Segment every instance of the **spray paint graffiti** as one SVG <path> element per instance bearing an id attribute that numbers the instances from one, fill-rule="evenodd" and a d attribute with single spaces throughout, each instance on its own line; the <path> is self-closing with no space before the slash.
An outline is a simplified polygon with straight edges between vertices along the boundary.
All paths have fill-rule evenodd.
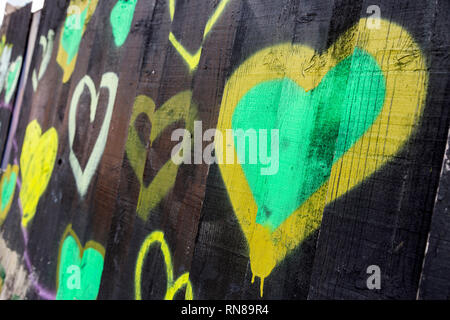
<path id="1" fill-rule="evenodd" d="M 186 50 L 186 49 L 176 38 L 174 34 L 170 31 L 169 39 L 172 44 L 177 51 L 187 64 L 191 73 L 196 70 L 200 60 L 202 49 L 203 44 L 212 29 L 219 19 L 226 7 L 230 0 L 222 0 L 217 8 L 206 24 L 203 35 L 202 46 L 193 54 Z M 176 4 L 176 0 L 169 0 L 169 8 L 170 18 L 173 23 L 174 17 Z"/>
<path id="2" fill-rule="evenodd" d="M 54 128 L 49 129 L 46 133 L 42 134 L 42 130 L 38 122 L 34 119 L 28 126 L 26 130 L 20 161 L 20 169 L 23 183 L 19 195 L 23 208 L 22 226 L 25 228 L 28 226 L 35 215 L 37 206 L 40 198 L 46 190 L 52 174 L 57 153 L 58 147 L 58 134 Z"/>
<path id="3" fill-rule="evenodd" d="M 348 192 L 370 176 L 400 150 L 409 137 L 420 116 L 425 100 L 428 77 L 422 52 L 407 32 L 399 26 L 382 20 L 380 30 L 370 31 L 366 26 L 366 19 L 361 19 L 359 23 L 344 34 L 325 52 L 320 55 L 307 46 L 288 44 L 277 45 L 260 51 L 251 57 L 238 68 L 226 84 L 218 124 L 218 130 L 252 127 L 280 129 L 280 171 L 278 175 L 263 177 L 259 175 L 258 166 L 219 164 L 220 169 L 232 204 L 248 243 L 254 282 L 256 276 L 261 279 L 261 295 L 263 295 L 264 281 L 285 256 L 320 226 L 324 206 Z M 224 150 L 236 154 L 234 145 L 216 145 L 217 155 Z M 389 60 L 381 57 L 389 49 Z M 354 40 L 354 46 L 348 46 L 349 38 Z M 419 88 L 412 94 L 409 86 Z M 400 63 L 405 57 L 409 58 L 408 63 Z M 409 43 L 406 50 L 401 43 Z"/>
<path id="4" fill-rule="evenodd" d="M 1 294 L 3 287 L 4 282 L 6 277 L 6 274 L 4 269 L 1 264 L 0 267 L 0 294 Z"/>
<path id="5" fill-rule="evenodd" d="M 0 184 L 0 227 L 4 223 L 11 207 L 14 197 L 19 169 L 18 165 L 8 165 L 8 166 L 1 179 Z"/>
<path id="6" fill-rule="evenodd" d="M 40 36 L 40 43 L 39 43 L 42 48 L 42 60 L 39 68 L 39 72 L 37 74 L 36 70 L 33 70 L 32 77 L 32 82 L 33 90 L 36 91 L 38 86 L 39 81 L 41 80 L 45 73 L 48 67 L 52 54 L 54 43 L 54 36 L 55 34 L 53 30 L 49 30 L 46 38 L 45 36 Z"/>
<path id="7" fill-rule="evenodd" d="M 189 279 L 189 273 L 185 273 L 174 281 L 172 260 L 170 250 L 164 238 L 163 232 L 159 231 L 155 231 L 147 237 L 141 247 L 136 264 L 135 279 L 135 296 L 136 300 L 142 300 L 141 289 L 142 269 L 144 265 L 145 259 L 151 246 L 154 245 L 159 244 L 163 256 L 166 269 L 167 279 L 167 288 L 164 300 L 172 300 L 181 289 L 185 288 L 185 300 L 193 300 L 193 292 L 192 285 Z"/>
<path id="8" fill-rule="evenodd" d="M 7 106 L 11 101 L 16 90 L 21 71 L 23 58 L 19 55 L 11 64 L 11 60 L 12 50 L 13 46 L 6 44 L 6 39 L 3 35 L 0 47 L 0 93 L 4 91 L 5 95 L 4 99 Z"/>
<path id="9" fill-rule="evenodd" d="M 118 0 L 111 13 L 110 18 L 115 45 L 118 47 L 122 46 L 125 42 L 129 34 L 134 15 L 135 10 L 138 0 Z"/>
<path id="10" fill-rule="evenodd" d="M 72 229 L 72 225 L 69 225 L 63 235 L 59 251 L 58 265 L 57 270 L 57 290 L 56 300 L 95 300 L 98 294 L 103 270 L 105 250 L 99 243 L 92 241 L 87 242 L 83 249 L 81 243 L 76 234 Z"/>
<path id="11" fill-rule="evenodd" d="M 16 90 L 22 66 L 22 62 L 23 60 L 22 56 L 18 56 L 14 62 L 10 64 L 7 75 L 6 80 L 5 89 L 4 87 L 5 93 L 5 103 L 8 104 L 10 103 Z"/>
<path id="12" fill-rule="evenodd" d="M 90 120 L 91 124 L 95 120 L 97 107 L 99 102 L 100 92 L 97 92 L 95 85 L 91 78 L 87 75 L 80 81 L 75 90 L 71 101 L 69 117 L 69 134 L 70 154 L 69 159 L 79 193 L 83 198 L 86 194 L 92 178 L 101 160 L 106 144 L 114 106 L 119 80 L 116 74 L 112 73 L 107 73 L 103 75 L 100 85 L 100 88 L 108 89 L 109 97 L 106 112 L 100 132 L 84 171 L 82 170 L 78 160 L 73 150 L 73 145 L 75 137 L 76 127 L 76 117 L 79 101 L 86 85 L 91 95 L 90 112 Z"/>
<path id="13" fill-rule="evenodd" d="M 5 85 L 6 80 L 11 58 L 12 52 L 12 45 L 10 45 L 6 44 L 6 38 L 7 37 L 3 36 L 0 45 L 0 92 L 2 91 Z"/>
<path id="14" fill-rule="evenodd" d="M 61 32 L 59 48 L 56 60 L 63 70 L 63 83 L 66 83 L 70 78 L 75 68 L 79 47 L 87 25 L 95 12 L 99 0 L 71 0 L 69 8 L 77 8 L 77 10 L 68 10 L 62 31 Z"/>
<path id="15" fill-rule="evenodd" d="M 162 107 L 155 111 L 156 107 L 154 102 L 151 98 L 144 96 L 138 96 L 135 101 L 126 148 L 127 155 L 131 165 L 140 183 L 140 191 L 137 209 L 137 213 L 143 220 L 147 220 L 151 210 L 157 206 L 170 190 L 175 182 L 179 166 L 170 160 L 163 166 L 150 184 L 145 187 L 144 178 L 144 170 L 148 151 L 146 145 L 142 143 L 135 126 L 135 122 L 139 115 L 145 114 L 152 124 L 152 129 L 149 141 L 149 149 L 153 143 L 163 132 L 165 128 L 178 121 L 184 120 L 187 131 L 192 133 L 194 128 L 194 122 L 197 116 L 197 107 L 192 100 L 192 93 L 189 91 L 184 91 L 169 99 Z"/>

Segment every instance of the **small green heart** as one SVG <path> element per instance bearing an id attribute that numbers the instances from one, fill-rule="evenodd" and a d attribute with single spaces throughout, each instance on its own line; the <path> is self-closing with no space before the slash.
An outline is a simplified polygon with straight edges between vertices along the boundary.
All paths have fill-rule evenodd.
<path id="1" fill-rule="evenodd" d="M 115 46 L 119 47 L 123 45 L 127 38 L 130 30 L 135 10 L 138 0 L 119 0 L 114 7 L 111 13 L 110 17 L 110 21 L 114 38 Z"/>
<path id="2" fill-rule="evenodd" d="M 64 241 L 61 251 L 59 266 L 57 300 L 96 300 L 99 291 L 104 262 L 103 256 L 100 252 L 93 248 L 86 248 L 81 256 L 79 245 L 73 236 L 69 235 Z M 80 270 L 80 279 L 73 278 L 77 277 L 76 270 Z"/>
<path id="3" fill-rule="evenodd" d="M 279 226 L 329 179 L 332 167 L 360 138 L 373 124 L 383 107 L 385 96 L 385 80 L 381 69 L 373 57 L 357 47 L 352 55 L 343 60 L 325 75 L 320 83 L 315 89 L 308 92 L 288 78 L 264 82 L 251 89 L 241 100 L 235 109 L 232 120 L 232 129 L 253 130 L 267 129 L 267 146 L 271 146 L 271 130 L 279 129 L 279 171 L 273 175 L 261 175 L 261 169 L 268 167 L 258 160 L 257 164 L 249 164 L 249 146 L 246 142 L 246 163 L 241 165 L 258 207 L 256 222 L 273 230 Z M 260 140 L 258 139 L 258 157 L 259 158 Z M 234 143 L 237 147 L 237 136 Z"/>
<path id="4" fill-rule="evenodd" d="M 15 62 L 10 65 L 10 69 L 8 72 L 6 80 L 6 82 L 5 101 L 9 102 L 12 96 L 12 95 L 16 88 L 18 81 L 19 73 L 21 69 L 22 65 L 22 58 L 20 55 L 15 61 Z"/>
<path id="5" fill-rule="evenodd" d="M 79 14 L 72 14 L 67 17 L 64 24 L 64 28 L 62 38 L 61 40 L 62 46 L 67 53 L 67 65 L 69 65 L 73 59 L 74 59 L 78 52 L 81 41 L 83 35 L 83 31 L 86 18 L 91 0 L 90 0 L 84 11 Z"/>
<path id="6" fill-rule="evenodd" d="M 8 204 L 10 203 L 12 196 L 14 193 L 16 184 L 17 176 L 15 172 L 12 172 L 9 178 L 4 180 L 2 187 L 0 212 L 3 212 Z"/>

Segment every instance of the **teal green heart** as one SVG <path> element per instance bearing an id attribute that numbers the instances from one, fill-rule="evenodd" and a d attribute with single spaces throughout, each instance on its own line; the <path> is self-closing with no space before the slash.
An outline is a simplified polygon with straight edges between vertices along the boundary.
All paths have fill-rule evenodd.
<path id="1" fill-rule="evenodd" d="M 103 255 L 94 248 L 89 248 L 85 249 L 82 258 L 80 256 L 80 250 L 77 242 L 70 234 L 64 241 L 61 251 L 60 262 L 59 260 L 58 288 L 56 300 L 96 300 L 99 291 L 104 262 Z M 80 278 L 79 285 L 75 285 L 77 281 L 74 282 L 74 267 L 80 269 Z"/>
<path id="2" fill-rule="evenodd" d="M 11 92 L 11 90 L 14 90 L 15 88 L 14 84 L 16 83 L 16 80 L 18 76 L 18 74 L 21 68 L 21 62 L 19 63 L 21 60 L 20 56 L 18 61 L 17 59 L 16 62 L 14 64 L 14 68 L 8 72 L 6 84 L 6 88 L 5 95 L 6 97 L 10 96 Z"/>
<path id="3" fill-rule="evenodd" d="M 77 55 L 83 34 L 83 30 L 86 18 L 91 0 L 90 0 L 84 11 L 79 14 L 72 14 L 67 17 L 64 24 L 63 34 L 61 40 L 62 46 L 67 53 L 68 57 L 67 60 L 67 64 L 70 64 L 75 57 Z"/>
<path id="4" fill-rule="evenodd" d="M 11 198 L 15 190 L 16 184 L 17 176 L 15 172 L 11 172 L 9 179 L 4 179 L 3 185 L 2 186 L 1 201 L 0 212 L 3 212 L 11 200 Z"/>
<path id="5" fill-rule="evenodd" d="M 372 56 L 357 47 L 352 55 L 343 60 L 325 75 L 317 87 L 307 92 L 293 81 L 288 78 L 264 82 L 250 89 L 236 106 L 232 120 L 232 127 L 235 132 L 239 129 L 246 130 L 252 129 L 260 133 L 262 128 L 267 130 L 267 146 L 272 146 L 271 130 L 279 129 L 279 165 L 278 172 L 272 175 L 261 175 L 261 169 L 270 166 L 261 162 L 259 156 L 260 150 L 261 139 L 257 141 L 258 160 L 256 164 L 249 163 L 249 146 L 248 139 L 245 147 L 245 164 L 241 164 L 258 208 L 256 222 L 273 230 L 279 226 L 302 204 L 324 184 L 330 177 L 332 165 L 344 155 L 373 124 L 383 107 L 385 96 L 385 79 L 380 67 Z M 238 151 L 238 137 L 235 136 L 235 146 Z M 240 163 L 244 161 L 240 155 Z"/>
<path id="6" fill-rule="evenodd" d="M 119 0 L 114 7 L 111 13 L 110 17 L 110 21 L 114 38 L 115 46 L 119 47 L 123 45 L 127 38 L 130 30 L 134 15 L 135 10 L 138 0 Z"/>

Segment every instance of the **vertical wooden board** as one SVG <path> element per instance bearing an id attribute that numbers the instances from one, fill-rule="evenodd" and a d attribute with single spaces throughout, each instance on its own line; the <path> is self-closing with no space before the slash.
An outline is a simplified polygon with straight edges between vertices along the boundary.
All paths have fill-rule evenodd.
<path id="1" fill-rule="evenodd" d="M 233 20 L 232 13 L 236 5 L 229 3 L 205 38 L 204 28 L 218 9 L 218 3 L 180 3 L 175 6 L 173 21 L 170 17 L 168 2 L 158 2 L 151 17 L 152 28 L 145 51 L 137 96 L 138 101 L 144 94 L 146 102 L 144 111 L 149 115 L 137 114 L 134 123 L 130 121 L 130 131 L 136 128 L 139 142 L 129 133 L 128 140 L 131 148 L 137 148 L 142 145 L 143 157 L 136 157 L 127 149 L 123 170 L 116 214 L 112 228 L 108 258 L 116 263 L 109 263 L 104 275 L 109 280 L 103 282 L 104 289 L 102 298 L 115 297 L 126 299 L 138 298 L 136 288 L 141 287 L 141 299 L 163 299 L 167 293 L 166 277 L 171 273 L 174 281 L 190 270 L 201 207 L 203 200 L 208 165 L 182 164 L 174 174 L 164 173 L 164 167 L 170 159 L 172 150 L 178 143 L 171 140 L 171 133 L 178 128 L 193 128 L 194 120 L 202 121 L 203 129 L 214 126 L 214 112 L 218 107 L 218 94 L 224 71 L 227 67 L 227 51 L 219 51 L 222 46 L 227 47 L 234 38 L 233 31 L 226 28 Z M 164 237 L 147 251 L 141 248 L 151 235 L 157 234 Z M 198 64 L 183 53 L 183 49 L 192 54 L 199 52 Z M 185 107 L 184 115 L 180 116 L 177 111 L 169 111 L 176 107 Z M 141 210 L 138 200 L 141 188 L 144 199 Z M 143 172 L 138 174 L 137 163 L 141 163 Z M 134 274 L 142 270 L 141 282 Z M 155 113 L 150 111 L 151 100 L 155 106 Z M 166 265 L 162 253 L 171 260 Z M 183 297 L 183 288 L 175 297 Z M 168 190 L 160 186 L 168 182 Z M 149 191 L 159 195 L 156 199 Z M 174 36 L 177 42 L 169 39 Z M 167 244 L 161 247 L 160 242 Z M 168 124 L 160 128 L 168 120 Z M 154 117 L 150 122 L 148 117 Z"/>
<path id="2" fill-rule="evenodd" d="M 442 166 L 441 175 L 439 181 L 439 188 L 435 200 L 424 260 L 424 264 L 421 275 L 419 289 L 417 297 L 420 299 L 449 299 L 449 283 L 447 279 L 446 270 L 448 262 L 448 236 L 446 232 L 448 225 L 447 219 L 449 195 L 448 186 L 448 168 L 449 148 L 447 139 L 447 148 Z M 448 37 L 447 32 L 449 25 L 448 19 L 441 18 L 436 20 L 432 38 L 432 42 L 438 49 L 433 50 L 434 54 L 433 59 L 440 62 L 435 64 L 433 71 L 437 78 L 435 86 L 439 92 L 445 92 L 443 95 L 435 94 L 435 102 L 448 106 L 444 108 L 447 118 L 449 113 L 448 102 L 450 98 L 450 82 L 448 77 L 448 66 L 450 66 L 450 59 L 447 54 L 449 45 L 443 40 Z M 437 12 L 443 16 L 448 8 L 444 3 L 440 3 Z M 447 66 L 447 68 L 441 68 L 440 65 Z M 440 117 L 437 113 L 435 117 Z"/>
<path id="3" fill-rule="evenodd" d="M 396 23 L 409 33 L 420 49 L 413 52 L 410 48 L 412 41 L 404 39 L 405 33 L 398 37 L 397 45 L 378 53 L 386 59 L 393 59 L 393 63 L 386 75 L 388 82 L 390 77 L 402 77 L 414 59 L 407 60 L 395 55 L 404 50 L 404 56 L 411 57 L 421 53 L 425 56 L 426 68 L 415 69 L 422 75 L 415 82 L 417 86 L 423 81 L 422 76 L 427 72 L 429 79 L 426 88 L 426 98 L 422 115 L 416 114 L 418 121 L 412 128 L 409 138 L 394 155 L 386 155 L 391 145 L 405 138 L 395 133 L 407 115 L 402 116 L 403 111 L 392 113 L 389 123 L 391 134 L 382 148 L 375 152 L 354 154 L 332 174 L 333 183 L 328 191 L 328 197 L 335 200 L 328 204 L 325 209 L 315 256 L 309 299 L 416 299 L 425 247 L 437 186 L 449 121 L 448 106 L 448 57 L 445 53 L 449 42 L 448 34 L 444 31 L 449 10 L 448 4 L 443 2 L 429 3 L 419 3 L 411 1 L 363 1 L 362 16 L 369 5 L 377 4 L 381 9 L 381 18 L 390 20 L 392 32 Z M 352 189 L 345 187 L 352 182 L 346 170 L 350 168 L 355 176 L 360 170 L 367 171 L 374 159 L 376 163 L 386 163 Z M 381 271 L 381 289 L 369 290 L 367 281 L 371 274 L 367 274 L 368 266 L 377 265 Z M 404 82 L 405 87 L 410 87 L 409 92 L 400 90 L 391 96 L 392 100 L 402 96 L 417 102 L 416 95 L 424 92 L 423 88 Z M 359 167 L 355 165 L 362 159 L 368 164 Z"/>
<path id="4" fill-rule="evenodd" d="M 221 172 L 218 165 L 212 165 L 209 171 L 206 193 L 196 244 L 191 276 L 196 286 L 198 299 L 257 299 L 261 297 L 261 288 L 259 280 L 252 284 L 252 272 L 249 254 L 249 244 L 235 211 Z M 285 43 L 305 44 L 319 51 L 326 46 L 328 25 L 331 12 L 328 1 L 316 2 L 300 2 L 296 1 L 274 2 L 265 1 L 261 2 L 248 1 L 242 3 L 239 13 L 239 19 L 231 55 L 231 65 L 227 77 L 227 82 L 234 72 L 242 72 L 237 70 L 256 53 L 266 48 Z M 317 233 L 313 231 L 277 266 L 265 281 L 263 299 L 305 299 L 307 296 Z M 286 57 L 274 55 L 271 59 L 270 54 L 266 57 L 268 68 L 277 68 L 278 60 Z M 256 75 L 243 73 L 241 77 L 250 79 Z"/>
<path id="5" fill-rule="evenodd" d="M 31 20 L 31 6 L 28 5 L 10 14 L 5 16 L 1 29 L 0 34 L 1 57 L 2 57 L 0 68 L 1 72 L 0 105 L 0 155 L 3 155 L 4 149 L 8 135 L 9 128 L 16 95 L 18 90 L 21 72 L 25 55 L 28 38 L 29 28 Z"/>
<path id="6" fill-rule="evenodd" d="M 447 229 L 449 224 L 447 215 L 449 208 L 449 201 L 448 197 L 449 191 L 450 149 L 450 134 L 444 159 L 438 192 L 436 197 L 436 201 L 433 213 L 432 221 L 425 254 L 425 259 L 420 281 L 420 285 L 418 295 L 418 299 L 432 300 L 440 300 L 449 299 L 448 261 L 450 257 L 448 247 L 449 242 Z"/>

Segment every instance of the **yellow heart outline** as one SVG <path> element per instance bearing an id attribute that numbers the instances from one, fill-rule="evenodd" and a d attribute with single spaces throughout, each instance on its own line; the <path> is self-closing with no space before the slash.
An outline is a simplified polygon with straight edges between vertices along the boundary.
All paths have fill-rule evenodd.
<path id="1" fill-rule="evenodd" d="M 185 48 L 176 38 L 174 34 L 170 30 L 169 39 L 171 43 L 188 65 L 190 72 L 193 72 L 197 68 L 200 61 L 201 53 L 203 46 L 203 44 L 212 29 L 222 14 L 226 6 L 230 0 L 222 0 L 217 8 L 209 19 L 205 27 L 203 35 L 202 42 L 200 47 L 195 54 L 192 54 L 188 51 Z M 176 0 L 169 0 L 169 10 L 171 22 L 173 22 L 175 11 L 176 4 Z"/>
<path id="2" fill-rule="evenodd" d="M 193 292 L 192 285 L 189 279 L 189 273 L 187 272 L 182 275 L 174 281 L 173 276 L 173 265 L 170 250 L 166 241 L 165 241 L 163 232 L 159 231 L 155 231 L 148 236 L 143 243 L 139 252 L 135 272 L 135 296 L 136 300 L 142 300 L 141 291 L 141 286 L 142 270 L 147 253 L 153 244 L 159 243 L 161 251 L 163 255 L 166 269 L 167 279 L 167 285 L 166 294 L 164 300 L 173 300 L 177 292 L 184 287 L 186 287 L 185 298 L 187 300 L 193 300 Z"/>
<path id="3" fill-rule="evenodd" d="M 339 37 L 334 44 L 323 53 L 319 55 L 310 47 L 290 43 L 277 45 L 261 50 L 243 62 L 226 83 L 218 123 L 218 130 L 223 131 L 232 128 L 231 123 L 234 109 L 245 94 L 257 84 L 274 79 L 290 78 L 307 91 L 314 89 L 320 82 L 324 75 L 343 59 L 351 54 L 355 47 L 359 47 L 373 56 L 383 71 L 386 81 L 386 97 L 381 113 L 369 129 L 333 166 L 329 180 L 273 232 L 256 223 L 257 206 L 243 171 L 238 163 L 233 140 L 228 146 L 216 141 L 216 150 L 219 158 L 223 157 L 224 149 L 234 154 L 235 164 L 218 164 L 236 215 L 249 245 L 253 281 L 257 275 L 261 280 L 261 297 L 263 293 L 264 280 L 289 252 L 320 227 L 324 207 L 358 185 L 389 161 L 402 147 L 411 135 L 424 106 L 428 81 L 428 76 L 424 55 L 409 33 L 399 25 L 382 20 L 378 30 L 367 29 L 367 19 L 362 19 Z M 409 59 L 407 63 L 399 63 L 405 58 Z M 366 157 L 354 157 L 362 154 Z M 384 53 L 389 53 L 387 59 Z M 391 122 L 396 126 L 389 126 Z"/>
<path id="4" fill-rule="evenodd" d="M 147 156 L 147 148 L 142 143 L 135 127 L 135 121 L 139 115 L 144 114 L 148 117 L 152 125 L 150 136 L 150 147 L 166 128 L 172 124 L 180 120 L 184 120 L 187 131 L 193 133 L 194 122 L 197 118 L 197 106 L 192 99 L 192 91 L 183 91 L 171 98 L 162 105 L 162 107 L 155 111 L 156 105 L 152 99 L 143 95 L 138 96 L 135 100 L 129 128 L 129 132 L 126 145 L 126 152 L 131 166 L 140 184 L 140 190 L 137 208 L 138 216 L 145 221 L 147 220 L 151 210 L 158 205 L 173 186 L 175 182 L 179 167 L 173 161 L 169 160 L 158 172 L 150 184 L 146 187 L 143 180 L 145 167 Z M 184 106 L 185 101 L 190 103 Z"/>

